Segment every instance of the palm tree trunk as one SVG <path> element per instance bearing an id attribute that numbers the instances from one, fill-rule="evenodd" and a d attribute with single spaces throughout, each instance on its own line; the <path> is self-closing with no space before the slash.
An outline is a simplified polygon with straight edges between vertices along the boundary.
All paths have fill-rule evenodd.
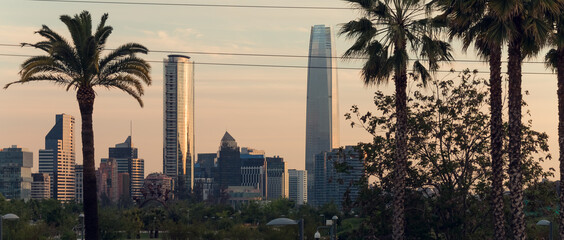
<path id="1" fill-rule="evenodd" d="M 504 216 L 503 181 L 504 177 L 503 170 L 503 161 L 502 157 L 503 139 L 502 114 L 501 59 L 501 46 L 494 46 L 490 49 L 491 53 L 489 61 L 490 67 L 490 103 L 491 123 L 490 127 L 491 133 L 491 150 L 492 172 L 492 205 L 494 220 L 494 229 L 495 239 L 505 239 L 505 220 Z"/>
<path id="2" fill-rule="evenodd" d="M 98 215 L 97 192 L 94 156 L 94 140 L 92 123 L 93 107 L 95 96 L 94 90 L 90 87 L 80 87 L 77 92 L 77 98 L 81 114 L 82 128 L 81 132 L 82 138 L 83 166 L 83 177 L 84 203 L 83 201 L 85 220 L 85 238 L 88 240 L 99 240 L 98 223 Z"/>
<path id="3" fill-rule="evenodd" d="M 564 177 L 564 47 L 559 47 L 557 51 L 558 51 L 557 69 L 558 88 L 557 92 L 558 98 L 558 116 L 559 120 L 558 127 L 559 154 L 560 168 L 560 194 L 560 209 L 564 209 L 564 190 L 564 184 L 562 184 Z M 560 239 L 564 239 L 564 211 L 560 210 L 560 222 L 559 226 Z M 562 34 L 559 29 L 559 34 Z"/>
<path id="4" fill-rule="evenodd" d="M 510 41 L 508 50 L 509 56 L 508 68 L 509 74 L 509 101 L 508 105 L 509 109 L 509 144 L 508 148 L 509 160 L 509 183 L 511 199 L 513 239 L 520 240 L 526 239 L 525 226 L 523 207 L 523 198 L 521 160 L 521 105 L 522 101 L 521 84 L 521 65 L 522 61 L 521 48 L 522 37 L 519 34 L 523 32 L 521 16 L 517 16 L 512 20 L 517 27 L 515 36 Z"/>
<path id="5" fill-rule="evenodd" d="M 405 215 L 404 211 L 405 193 L 405 186 L 407 162 L 407 96 L 406 92 L 407 84 L 407 75 L 405 69 L 400 69 L 398 74 L 395 75 L 395 91 L 396 97 L 395 102 L 397 118 L 396 127 L 396 144 L 395 155 L 396 157 L 393 172 L 394 170 L 393 197 L 393 240 L 403 240 L 405 237 Z"/>

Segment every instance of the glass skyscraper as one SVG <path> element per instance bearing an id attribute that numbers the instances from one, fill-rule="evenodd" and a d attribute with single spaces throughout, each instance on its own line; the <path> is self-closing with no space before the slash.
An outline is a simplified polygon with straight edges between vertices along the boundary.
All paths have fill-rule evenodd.
<path id="1" fill-rule="evenodd" d="M 339 147 L 339 129 L 338 92 L 336 64 L 336 54 L 334 42 L 331 32 L 331 28 L 323 25 L 316 25 L 311 28 L 308 69 L 307 90 L 306 125 L 306 151 L 305 162 L 306 164 L 308 188 L 312 187 L 315 180 L 315 155 Z"/>
<path id="2" fill-rule="evenodd" d="M 74 126 L 75 120 L 73 116 L 65 114 L 58 114 L 56 117 L 56 122 L 45 138 L 45 149 L 39 150 L 39 173 L 49 173 L 51 180 L 51 193 L 53 198 L 62 201 L 67 201 L 74 200 L 75 196 L 75 153 L 74 130 Z"/>
<path id="3" fill-rule="evenodd" d="M 193 168 L 195 159 L 194 132 L 194 64 L 188 56 L 178 55 L 170 55 L 164 61 L 164 83 L 163 90 L 164 94 L 163 115 L 163 173 L 171 177 L 176 181 L 176 185 L 180 184 L 189 189 L 193 189 Z"/>

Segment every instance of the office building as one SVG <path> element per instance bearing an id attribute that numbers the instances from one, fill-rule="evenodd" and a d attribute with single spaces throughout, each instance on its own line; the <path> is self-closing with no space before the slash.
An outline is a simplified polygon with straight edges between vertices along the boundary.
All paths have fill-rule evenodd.
<path id="1" fill-rule="evenodd" d="M 75 200 L 78 202 L 83 202 L 84 193 L 83 189 L 83 165 L 75 165 Z"/>
<path id="2" fill-rule="evenodd" d="M 124 199 L 132 199 L 130 189 L 131 191 L 131 179 L 129 173 L 119 173 L 119 169 L 118 172 L 118 194 L 119 198 Z M 141 186 L 137 191 L 139 196 L 141 196 L 141 192 L 140 191 L 142 187 L 142 183 Z M 140 181 L 143 182 L 143 180 Z"/>
<path id="3" fill-rule="evenodd" d="M 189 190 L 193 188 L 193 168 L 195 159 L 194 108 L 194 64 L 188 56 L 176 55 L 170 55 L 164 61 L 164 77 L 163 130 L 163 173 L 168 176 L 172 177 L 180 187 Z"/>
<path id="4" fill-rule="evenodd" d="M 109 159 L 105 162 L 100 164 L 100 168 L 96 171 L 97 187 L 98 192 L 97 193 L 99 198 L 107 197 L 110 201 L 115 202 L 119 199 L 119 192 L 118 167 L 117 162 L 113 159 Z"/>
<path id="5" fill-rule="evenodd" d="M 289 199 L 294 201 L 297 205 L 301 205 L 305 204 L 308 200 L 308 195 L 307 172 L 308 171 L 304 170 L 288 169 L 289 185 Z"/>
<path id="6" fill-rule="evenodd" d="M 35 200 L 47 199 L 51 197 L 50 189 L 51 187 L 51 182 L 49 174 L 45 173 L 33 173 L 32 175 L 31 192 L 31 198 Z"/>
<path id="7" fill-rule="evenodd" d="M 75 199 L 75 154 L 74 127 L 75 119 L 71 115 L 63 114 L 57 114 L 55 120 L 55 124 L 45 137 L 45 149 L 39 150 L 39 172 L 49 174 L 51 179 L 51 197 L 61 201 L 70 201 Z"/>
<path id="8" fill-rule="evenodd" d="M 335 43 L 331 32 L 331 28 L 323 25 L 315 25 L 311 29 L 310 43 L 308 65 L 307 88 L 306 125 L 306 146 L 305 167 L 308 173 L 308 187 L 311 189 L 315 180 L 315 155 L 324 151 L 329 151 L 340 146 L 339 139 L 339 129 L 338 92 L 336 62 Z"/>
<path id="9" fill-rule="evenodd" d="M 138 149 L 133 146 L 132 139 L 131 135 L 126 138 L 126 140 L 122 143 L 115 144 L 115 147 L 110 147 L 109 150 L 108 158 L 104 158 L 100 161 L 104 163 L 111 159 L 116 161 L 118 170 L 118 174 L 127 173 L 127 176 L 130 178 L 126 184 L 129 188 L 127 195 L 133 198 L 137 198 L 141 196 L 141 190 L 143 186 L 144 174 L 144 159 L 138 158 Z M 123 194 L 119 194 L 120 196 Z"/>
<path id="10" fill-rule="evenodd" d="M 31 182 L 32 184 L 31 169 L 33 166 L 33 154 L 26 149 L 14 145 L 9 148 L 0 149 L 0 194 L 7 199 L 20 199 L 29 200 L 31 197 Z"/>
<path id="11" fill-rule="evenodd" d="M 278 156 L 272 157 L 266 157 L 267 185 L 267 200 L 275 200 L 279 198 L 283 198 L 286 197 L 286 178 L 285 174 L 286 170 L 284 159 Z"/>
<path id="12" fill-rule="evenodd" d="M 213 177 L 212 173 L 217 161 L 217 153 L 199 153 L 201 154 L 197 154 L 198 158 L 197 162 L 202 172 L 200 176 L 198 177 L 203 178 L 211 178 Z"/>
<path id="13" fill-rule="evenodd" d="M 214 178 L 219 188 L 218 190 L 225 189 L 229 186 L 241 186 L 241 167 L 240 150 L 234 138 L 227 132 L 226 132 L 221 140 L 218 155 L 216 175 Z"/>
<path id="14" fill-rule="evenodd" d="M 313 192 L 309 192 L 312 199 L 311 203 L 315 206 L 319 206 L 333 201 L 337 206 L 341 206 L 345 198 L 345 193 L 348 192 L 348 197 L 351 202 L 355 201 L 359 193 L 359 187 L 358 183 L 361 179 L 364 167 L 363 161 L 353 146 L 345 146 L 347 147 L 334 149 L 329 152 L 324 152 L 316 155 L 316 175 Z M 347 172 L 337 171 L 335 164 L 340 164 L 347 167 Z"/>

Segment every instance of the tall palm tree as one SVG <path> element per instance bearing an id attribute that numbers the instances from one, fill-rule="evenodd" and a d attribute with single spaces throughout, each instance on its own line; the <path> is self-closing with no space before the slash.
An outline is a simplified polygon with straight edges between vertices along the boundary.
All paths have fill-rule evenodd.
<path id="1" fill-rule="evenodd" d="M 492 174 L 491 180 L 492 184 L 491 202 L 492 206 L 494 221 L 494 233 L 495 239 L 505 239 L 505 225 L 503 191 L 503 181 L 504 177 L 503 168 L 503 131 L 502 121 L 501 54 L 502 46 L 506 40 L 508 30 L 500 19 L 488 4 L 490 2 L 475 0 L 435 0 L 430 5 L 437 5 L 442 13 L 442 17 L 447 18 L 451 38 L 456 37 L 460 38 L 463 43 L 463 50 L 466 50 L 473 42 L 480 57 L 487 59 L 490 69 L 490 106 L 491 122 L 490 126 Z"/>
<path id="2" fill-rule="evenodd" d="M 96 94 L 93 87 L 115 88 L 125 92 L 134 98 L 143 106 L 141 97 L 144 93 L 143 84 L 151 85 L 150 65 L 141 58 L 136 57 L 136 53 L 148 53 L 147 48 L 137 43 L 128 43 L 120 46 L 103 57 L 102 52 L 105 48 L 106 41 L 114 28 L 105 25 L 108 15 L 104 14 L 95 32 L 93 34 L 91 16 L 86 10 L 72 17 L 63 14 L 60 19 L 67 27 L 71 36 L 72 44 L 60 35 L 44 25 L 37 33 L 46 39 L 34 44 L 25 44 L 44 51 L 48 54 L 31 57 L 21 64 L 20 80 L 7 84 L 4 88 L 16 83 L 25 83 L 37 81 L 49 81 L 55 84 L 65 86 L 67 91 L 71 89 L 76 90 L 76 96 L 81 114 L 82 124 L 82 147 L 84 167 L 83 179 L 84 183 L 84 204 L 86 239 L 93 240 L 99 239 L 98 224 L 98 213 L 96 179 L 94 161 L 94 139 L 92 121 L 93 107 Z"/>
<path id="3" fill-rule="evenodd" d="M 556 71 L 557 75 L 558 114 L 558 132 L 560 171 L 560 175 L 561 183 L 564 179 L 564 16 L 555 16 L 554 21 L 556 28 L 554 34 L 551 36 L 550 43 L 556 48 L 550 49 L 545 58 L 546 65 Z M 564 239 L 564 211 L 560 211 L 559 228 L 560 239 Z M 560 194 L 560 209 L 564 209 L 564 194 Z M 564 192 L 564 184 L 560 184 L 560 193 Z"/>
<path id="4" fill-rule="evenodd" d="M 431 77 L 431 73 L 439 68 L 438 61 L 449 61 L 453 58 L 450 53 L 451 48 L 448 43 L 438 40 L 440 31 L 435 30 L 438 23 L 429 18 L 425 11 L 424 1 L 420 0 L 345 0 L 362 11 L 363 16 L 356 20 L 351 21 L 343 25 L 339 33 L 355 40 L 354 44 L 344 53 L 344 58 L 363 57 L 368 58 L 362 70 L 365 85 L 377 85 L 393 79 L 395 85 L 396 125 L 396 145 L 393 172 L 393 239 L 397 240 L 405 238 L 405 217 L 404 210 L 406 173 L 407 169 L 407 92 L 407 75 L 409 59 L 409 51 L 416 53 L 416 59 L 413 63 L 414 76 L 421 79 L 424 83 Z M 419 60 L 425 60 L 426 64 Z"/>

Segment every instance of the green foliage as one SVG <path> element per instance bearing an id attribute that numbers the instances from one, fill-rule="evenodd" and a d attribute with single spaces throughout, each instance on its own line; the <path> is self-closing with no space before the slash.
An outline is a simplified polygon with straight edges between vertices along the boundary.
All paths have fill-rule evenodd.
<path id="1" fill-rule="evenodd" d="M 489 192 L 491 184 L 491 174 L 488 102 L 489 97 L 485 80 L 476 78 L 474 74 L 466 71 L 451 80 L 435 81 L 431 83 L 433 90 L 429 92 L 421 90 L 423 86 L 419 85 L 413 91 L 408 101 L 408 154 L 409 164 L 407 180 L 406 219 L 409 226 L 406 231 L 407 237 L 421 239 L 452 239 L 456 238 L 469 239 L 481 239 L 491 237 L 489 210 Z M 391 202 L 393 156 L 395 145 L 395 97 L 377 92 L 374 99 L 376 113 L 368 112 L 363 115 L 355 105 L 346 116 L 351 120 L 355 117 L 352 126 L 361 126 L 374 136 L 372 143 L 360 144 L 359 148 L 366 156 L 367 179 L 371 180 L 371 185 L 365 185 L 358 203 L 366 220 L 356 233 L 382 237 L 390 234 L 391 230 L 388 224 L 391 214 L 391 210 L 387 203 Z M 532 130 L 532 121 L 523 126 L 523 174 L 526 185 L 533 185 L 541 179 L 553 175 L 552 171 L 543 171 L 540 162 L 551 159 L 548 153 L 548 138 L 546 134 Z M 508 162 L 505 154 L 504 161 Z"/>

